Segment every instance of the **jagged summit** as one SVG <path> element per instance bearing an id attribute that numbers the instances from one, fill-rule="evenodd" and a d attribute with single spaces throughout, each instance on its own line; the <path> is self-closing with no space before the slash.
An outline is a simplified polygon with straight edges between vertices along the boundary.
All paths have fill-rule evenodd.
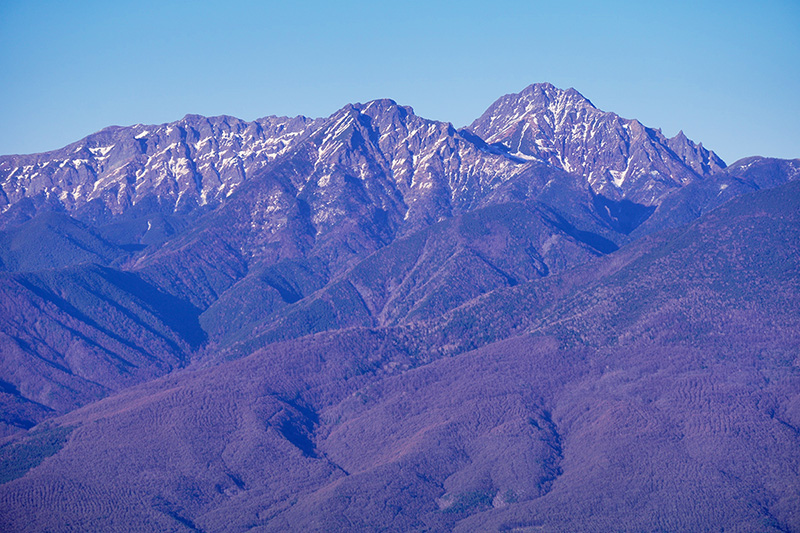
<path id="1" fill-rule="evenodd" d="M 437 200 L 425 203 L 423 220 L 436 220 L 458 206 L 474 205 L 479 197 L 511 176 L 518 175 L 522 166 L 548 164 L 581 177 L 595 192 L 614 200 L 626 199 L 651 206 L 670 191 L 725 167 L 717 156 L 681 134 L 671 139 L 638 123 L 598 109 L 575 89 L 562 90 L 549 83 L 538 83 L 499 99 L 468 128 L 459 132 L 450 124 L 416 116 L 413 109 L 386 98 L 346 105 L 327 118 L 267 117 L 250 122 L 227 116 L 204 117 L 192 114 L 163 125 L 112 126 L 59 150 L 40 154 L 0 157 L 0 214 L 27 200 L 34 212 L 55 207 L 77 215 L 91 210 L 92 217 L 114 218 L 144 204 L 157 204 L 162 211 L 184 213 L 217 205 L 254 177 L 266 174 L 284 158 L 300 158 L 314 170 L 290 179 L 298 191 L 306 189 L 305 182 L 329 183 L 337 168 L 359 165 L 341 174 L 358 176 L 393 197 L 423 195 Z M 421 209 L 402 200 L 404 216 Z"/>
<path id="2" fill-rule="evenodd" d="M 561 89 L 548 82 L 531 84 L 520 92 L 519 95 L 523 99 L 538 106 L 544 105 L 545 107 L 561 105 L 568 105 L 574 107 L 589 106 L 587 107 L 595 108 L 591 101 L 574 88 Z M 507 96 L 513 97 L 516 95 L 512 94 Z"/>
<path id="3" fill-rule="evenodd" d="M 583 175 L 596 192 L 615 199 L 626 198 L 649 205 L 656 203 L 661 196 L 670 190 L 706 176 L 726 166 L 718 156 L 680 135 L 668 140 L 660 131 L 648 128 L 636 120 L 624 119 L 614 113 L 599 110 L 575 89 L 561 90 L 548 83 L 529 85 L 519 93 L 506 95 L 495 102 L 468 129 L 491 144 L 499 145 L 515 156 L 539 159 L 570 172 Z"/>
<path id="4" fill-rule="evenodd" d="M 415 115 L 414 111 L 412 107 L 398 104 L 395 100 L 387 98 L 380 98 L 361 103 L 350 104 L 350 106 L 359 111 L 373 116 L 388 113 L 402 112 L 408 115 Z"/>
<path id="5" fill-rule="evenodd" d="M 549 116 L 561 114 L 565 109 L 577 110 L 584 108 L 596 109 L 591 102 L 574 89 L 562 90 L 549 83 L 537 83 L 528 86 L 518 93 L 507 94 L 500 98 L 488 108 L 485 113 L 471 124 L 469 129 L 481 136 L 489 142 L 495 137 L 502 137 L 518 122 L 542 115 Z"/>

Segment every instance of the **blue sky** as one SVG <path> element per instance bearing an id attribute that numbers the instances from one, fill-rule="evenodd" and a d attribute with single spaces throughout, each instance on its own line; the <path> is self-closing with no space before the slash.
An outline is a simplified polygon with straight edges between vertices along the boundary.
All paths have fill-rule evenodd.
<path id="1" fill-rule="evenodd" d="M 109 125 L 169 122 L 189 113 L 234 115 L 248 120 L 267 115 L 327 116 L 347 103 L 387 97 L 414 108 L 419 115 L 464 126 L 476 118 L 498 97 L 546 80 L 562 88 L 574 87 L 599 107 L 659 128 L 670 137 L 682 129 L 691 138 L 716 151 L 728 163 L 748 155 L 800 158 L 800 4 L 797 0 L 660 2 L 642 1 L 410 1 L 404 2 L 350 1 L 247 2 L 161 1 L 116 2 L 0 0 L 0 154 L 37 152 L 58 148 Z"/>

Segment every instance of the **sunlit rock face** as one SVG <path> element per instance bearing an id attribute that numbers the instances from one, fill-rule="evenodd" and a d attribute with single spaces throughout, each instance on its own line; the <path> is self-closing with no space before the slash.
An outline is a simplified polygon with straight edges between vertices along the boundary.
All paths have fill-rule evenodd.
<path id="1" fill-rule="evenodd" d="M 531 85 L 519 93 L 503 96 L 468 128 L 488 143 L 500 146 L 517 156 L 538 159 L 585 177 L 595 192 L 616 200 L 623 198 L 646 205 L 656 204 L 668 192 L 696 180 L 704 178 L 725 167 L 724 162 L 715 154 L 690 140 L 681 132 L 673 138 L 666 138 L 660 131 L 646 127 L 638 121 L 625 119 L 613 113 L 601 111 L 574 89 L 562 90 L 546 83 Z"/>

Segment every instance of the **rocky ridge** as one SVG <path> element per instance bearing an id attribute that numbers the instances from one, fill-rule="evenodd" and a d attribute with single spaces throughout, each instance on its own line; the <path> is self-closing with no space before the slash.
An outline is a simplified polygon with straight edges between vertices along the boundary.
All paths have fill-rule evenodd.
<path id="1" fill-rule="evenodd" d="M 543 163 L 583 178 L 595 192 L 616 200 L 625 199 L 653 206 L 667 192 L 722 169 L 726 165 L 713 153 L 687 139 L 682 133 L 670 139 L 636 121 L 598 110 L 574 89 L 560 90 L 549 84 L 535 84 L 518 93 L 501 98 L 465 131 L 457 132 L 451 125 L 417 117 L 411 109 L 387 99 L 346 106 L 326 119 L 268 117 L 249 122 L 229 117 L 203 117 L 191 114 L 176 122 L 155 126 L 111 127 L 54 152 L 0 157 L 0 209 L 4 213 L 28 200 L 42 209 L 58 208 L 82 218 L 107 221 L 133 210 L 138 205 L 157 205 L 161 211 L 185 213 L 220 204 L 246 182 L 269 172 L 284 159 L 301 157 L 308 166 L 291 179 L 292 194 L 316 195 L 348 177 L 370 184 L 369 194 L 385 196 L 378 204 L 406 219 L 432 221 L 469 207 L 498 184 Z M 322 225 L 336 220 L 335 212 L 314 214 Z M 362 150 L 359 161 L 353 160 L 353 150 Z"/>
<path id="2" fill-rule="evenodd" d="M 519 93 L 506 95 L 495 102 L 468 129 L 488 143 L 504 149 L 514 156 L 542 160 L 567 171 L 584 176 L 595 192 L 614 199 L 626 199 L 646 205 L 655 205 L 667 193 L 690 182 L 707 177 L 725 168 L 725 163 L 715 154 L 690 140 L 681 132 L 672 138 L 667 138 L 658 130 L 646 127 L 637 120 L 624 119 L 614 113 L 601 111 L 574 89 L 561 90 L 548 83 L 531 85 Z"/>

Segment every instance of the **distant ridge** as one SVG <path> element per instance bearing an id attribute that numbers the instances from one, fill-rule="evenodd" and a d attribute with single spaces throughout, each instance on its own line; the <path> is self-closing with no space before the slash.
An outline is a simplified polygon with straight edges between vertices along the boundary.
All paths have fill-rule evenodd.
<path id="1" fill-rule="evenodd" d="M 81 216 L 112 218 L 136 210 L 140 204 L 155 204 L 161 211 L 185 213 L 221 203 L 245 182 L 272 169 L 284 157 L 304 150 L 308 143 L 336 141 L 333 137 L 313 140 L 317 134 L 352 114 L 380 123 L 380 135 L 386 135 L 376 146 L 393 166 L 384 170 L 391 173 L 407 172 L 406 179 L 423 169 L 404 166 L 398 152 L 405 141 L 416 142 L 390 129 L 413 121 L 444 132 L 452 126 L 416 117 L 411 108 L 398 106 L 392 100 L 377 100 L 366 104 L 348 105 L 327 119 L 268 117 L 249 122 L 226 116 L 208 118 L 192 114 L 170 124 L 108 128 L 59 150 L 38 154 L 0 157 L 0 211 L 5 212 L 25 199 L 42 209 L 61 208 Z M 682 133 L 669 140 L 638 122 L 598 110 L 575 89 L 561 90 L 547 83 L 531 85 L 519 93 L 503 96 L 469 127 L 470 136 L 462 137 L 454 131 L 448 132 L 462 144 L 486 142 L 502 150 L 474 152 L 472 166 L 497 165 L 498 155 L 519 161 L 531 158 L 584 177 L 596 192 L 615 200 L 624 198 L 647 205 L 657 204 L 659 198 L 671 190 L 721 170 L 725 165 L 716 155 L 686 138 Z M 331 148 L 320 147 L 313 167 L 318 168 Z M 408 154 L 427 161 L 426 156 L 411 148 Z M 406 135 L 419 135 L 421 131 L 407 130 Z M 502 164 L 514 166 L 514 160 Z"/>

